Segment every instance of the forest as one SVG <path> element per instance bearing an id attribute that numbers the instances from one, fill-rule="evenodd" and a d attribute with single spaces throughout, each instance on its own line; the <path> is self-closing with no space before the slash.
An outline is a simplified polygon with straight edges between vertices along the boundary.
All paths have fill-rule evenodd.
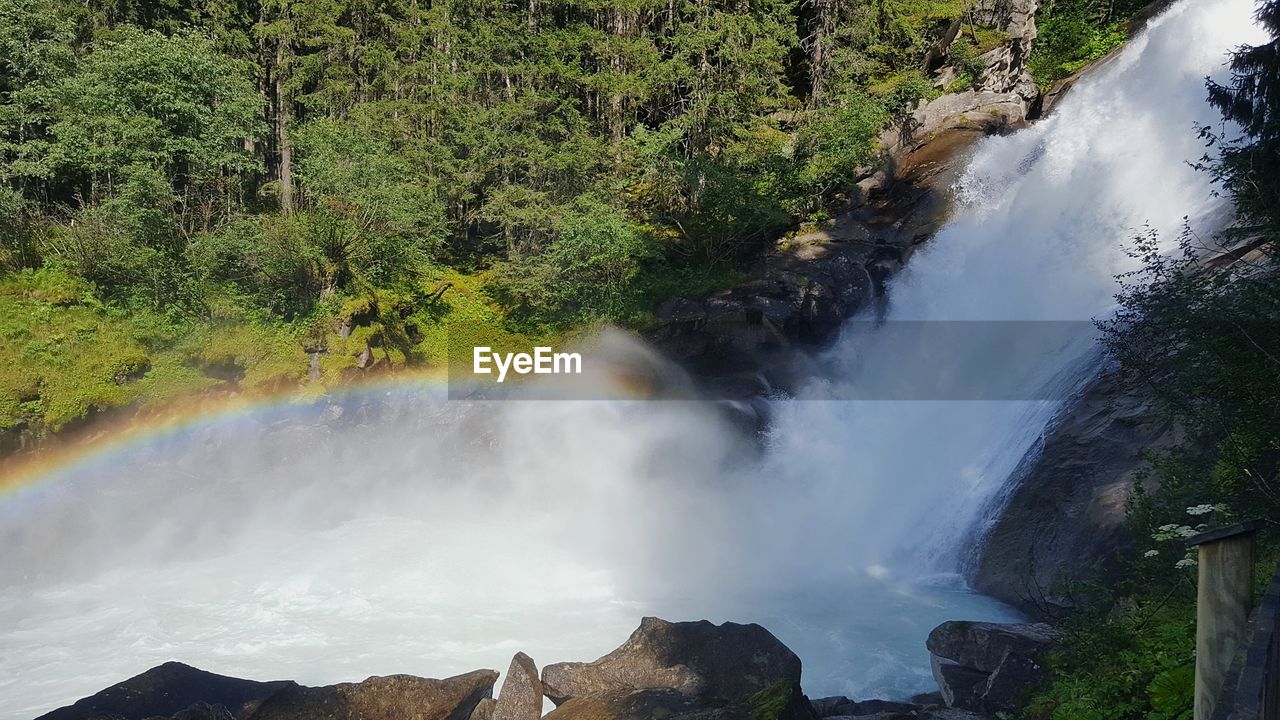
<path id="1" fill-rule="evenodd" d="M 493 338 L 553 338 L 598 321 L 640 328 L 659 300 L 726 287 L 785 231 L 830 220 L 858 172 L 875 160 L 880 129 L 920 99 L 969 87 L 980 68 L 973 58 L 1004 40 L 966 0 L 555 0 L 440 2 L 421 0 L 0 0 L 0 335 L 0 436 L 41 437 L 113 408 L 165 403 L 193 393 L 229 387 L 266 391 L 344 383 L 357 368 L 429 366 L 443 359 L 446 323 Z M 1138 3 L 1062 0 L 1041 10 L 1042 40 L 1031 64 L 1044 84 L 1069 73 L 1123 41 L 1122 20 Z M 948 52 L 959 76 L 946 88 L 933 87 L 921 67 L 928 46 L 958 18 L 965 29 Z M 323 361 L 309 372 L 308 355 L 319 352 Z"/>

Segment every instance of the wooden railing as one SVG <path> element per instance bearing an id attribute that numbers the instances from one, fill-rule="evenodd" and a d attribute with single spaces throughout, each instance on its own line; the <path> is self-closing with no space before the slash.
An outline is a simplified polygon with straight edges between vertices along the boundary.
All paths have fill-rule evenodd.
<path id="1" fill-rule="evenodd" d="M 1200 561 L 1197 600 L 1197 645 L 1194 719 L 1199 720 L 1280 720 L 1280 566 L 1274 576 L 1263 599 L 1250 615 L 1249 608 L 1252 600 L 1254 535 L 1262 523 L 1250 522 L 1194 537 L 1190 542 L 1199 548 Z"/>

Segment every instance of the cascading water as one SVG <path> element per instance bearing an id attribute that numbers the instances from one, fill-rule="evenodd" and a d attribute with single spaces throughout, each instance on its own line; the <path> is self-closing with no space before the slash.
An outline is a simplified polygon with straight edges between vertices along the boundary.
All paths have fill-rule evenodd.
<path id="1" fill-rule="evenodd" d="M 793 399 L 778 400 L 763 459 L 746 451 L 712 411 L 688 402 L 446 402 L 440 389 L 415 384 L 375 387 L 320 402 L 267 406 L 156 434 L 63 468 L 0 503 L 5 559 L 0 568 L 0 717 L 28 718 L 172 658 L 225 674 L 326 683 L 396 672 L 441 676 L 484 666 L 502 668 L 517 649 L 545 662 L 596 657 L 621 642 L 643 614 L 763 622 L 802 656 L 810 695 L 901 696 L 930 688 L 923 636 L 945 618 L 1010 619 L 1009 611 L 964 589 L 956 572 L 981 513 L 1071 389 L 1086 379 L 1093 351 L 1087 332 L 1015 357 L 979 342 L 944 354 L 922 354 L 917 336 L 894 329 L 951 327 L 939 321 L 1084 321 L 1109 311 L 1114 275 L 1130 266 L 1122 245 L 1144 223 L 1172 238 L 1185 216 L 1207 225 L 1218 210 L 1205 177 L 1185 164 L 1202 154 L 1192 125 L 1216 121 L 1203 99 L 1203 76 L 1221 73 L 1226 49 L 1256 38 L 1249 0 L 1199 0 L 1174 7 L 1106 67 L 1080 83 L 1049 119 L 1014 135 L 982 141 L 964 171 L 955 217 L 893 283 L 884 324 L 853 322 L 823 362 L 827 372 Z M 940 375 L 981 386 L 994 379 L 1033 400 L 945 399 L 924 392 Z M 905 380 L 917 399 L 845 400 Z"/>

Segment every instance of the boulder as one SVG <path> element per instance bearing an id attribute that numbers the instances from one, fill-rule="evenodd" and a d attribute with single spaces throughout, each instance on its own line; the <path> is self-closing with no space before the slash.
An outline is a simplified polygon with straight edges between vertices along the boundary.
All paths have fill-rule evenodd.
<path id="1" fill-rule="evenodd" d="M 1039 654 L 1057 639 L 1057 633 L 1052 626 L 1044 623 L 1027 623 L 1023 624 L 958 621 L 947 621 L 932 629 L 926 641 L 926 646 L 933 655 L 987 673 L 993 673 L 1010 653 L 1030 656 Z"/>
<path id="2" fill-rule="evenodd" d="M 637 690 L 660 689 L 699 699 L 703 704 L 737 702 L 749 695 L 766 690 L 780 682 L 799 683 L 802 668 L 799 658 L 773 635 L 759 625 L 729 623 L 715 625 L 707 621 L 674 623 L 648 616 L 621 647 L 591 663 L 561 663 L 545 666 L 542 675 L 543 692 L 558 705 L 577 697 L 625 694 Z"/>
<path id="3" fill-rule="evenodd" d="M 1000 132 L 1021 126 L 1026 117 L 1027 105 L 1023 97 L 1015 93 L 967 90 L 963 92 L 946 94 L 930 101 L 923 101 L 908 115 L 881 135 L 881 143 L 892 158 L 900 165 L 910 161 L 910 156 L 928 145 L 945 147 L 953 142 L 947 135 L 981 136 Z"/>
<path id="4" fill-rule="evenodd" d="M 442 680 L 405 675 L 373 677 L 359 683 L 348 683 L 319 687 L 292 686 L 279 692 L 268 700 L 251 716 L 253 720 L 410 720 L 468 720 L 482 699 L 491 697 L 498 673 L 491 670 L 479 670 Z"/>
<path id="5" fill-rule="evenodd" d="M 875 699 L 860 701 L 854 701 L 842 696 L 813 699 L 812 704 L 818 715 L 823 718 L 848 717 L 866 718 L 872 716 L 914 717 L 919 709 L 916 704 Z"/>
<path id="6" fill-rule="evenodd" d="M 258 682 L 214 674 L 177 662 L 167 662 L 68 706 L 47 713 L 36 720 L 138 720 L 155 717 L 173 717 L 190 711 L 192 719 L 202 712 L 215 712 L 203 709 L 220 705 L 230 716 L 238 720 L 248 717 L 266 700 L 281 690 L 297 686 L 290 681 Z M 186 715 L 179 720 L 189 720 Z"/>
<path id="7" fill-rule="evenodd" d="M 156 716 L 147 720 L 234 720 L 234 717 L 228 709 L 221 705 L 212 705 L 205 703 L 195 703 L 189 707 L 169 717 Z"/>
<path id="8" fill-rule="evenodd" d="M 538 720 L 542 717 L 543 691 L 537 668 L 533 660 L 523 652 L 519 652 L 512 659 L 492 713 L 492 720 Z"/>
<path id="9" fill-rule="evenodd" d="M 931 657 L 931 667 L 933 675 L 940 689 L 944 704 L 948 707 L 955 707 L 976 709 L 982 706 L 981 701 L 985 685 L 991 674 L 940 659 L 936 656 Z"/>
<path id="10" fill-rule="evenodd" d="M 811 704 L 803 694 L 798 683 L 787 681 L 780 681 L 769 688 L 746 696 L 737 702 L 724 704 L 714 703 L 671 689 L 613 690 L 599 694 L 582 696 L 570 699 L 546 716 L 548 720 L 675 720 L 819 720 Z"/>
<path id="11" fill-rule="evenodd" d="M 493 698 L 483 698 L 477 704 L 470 716 L 469 720 L 492 720 L 496 702 Z"/>
<path id="12" fill-rule="evenodd" d="M 1051 626 L 1042 623 L 1008 624 L 977 622 L 949 621 L 938 626 L 929 635 L 926 644 L 931 654 L 931 666 L 946 706 L 971 710 L 994 711 L 1012 709 L 1028 687 L 1038 682 L 1043 677 L 1043 657 L 1057 640 L 1058 634 Z"/>

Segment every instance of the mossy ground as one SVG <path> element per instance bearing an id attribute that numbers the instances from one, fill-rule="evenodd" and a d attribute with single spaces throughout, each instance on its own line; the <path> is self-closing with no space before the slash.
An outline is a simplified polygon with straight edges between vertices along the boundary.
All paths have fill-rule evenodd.
<path id="1" fill-rule="evenodd" d="M 453 348 L 481 344 L 508 350 L 562 342 L 563 334 L 552 331 L 518 332 L 510 329 L 504 315 L 483 292 L 484 276 L 436 269 L 422 274 L 420 286 L 402 291 L 376 290 L 334 300 L 312 316 L 290 322 L 264 317 L 242 306 L 234 297 L 214 296 L 199 318 L 174 319 L 143 310 L 125 310 L 99 301 L 91 284 L 57 270 L 44 269 L 6 275 L 0 281 L 0 435 L 11 447 L 18 434 L 37 441 L 119 408 L 152 409 L 209 392 L 255 393 L 322 392 L 357 381 L 371 371 L 390 372 L 444 367 Z M 318 374 L 311 374 L 311 353 L 319 352 Z"/>

